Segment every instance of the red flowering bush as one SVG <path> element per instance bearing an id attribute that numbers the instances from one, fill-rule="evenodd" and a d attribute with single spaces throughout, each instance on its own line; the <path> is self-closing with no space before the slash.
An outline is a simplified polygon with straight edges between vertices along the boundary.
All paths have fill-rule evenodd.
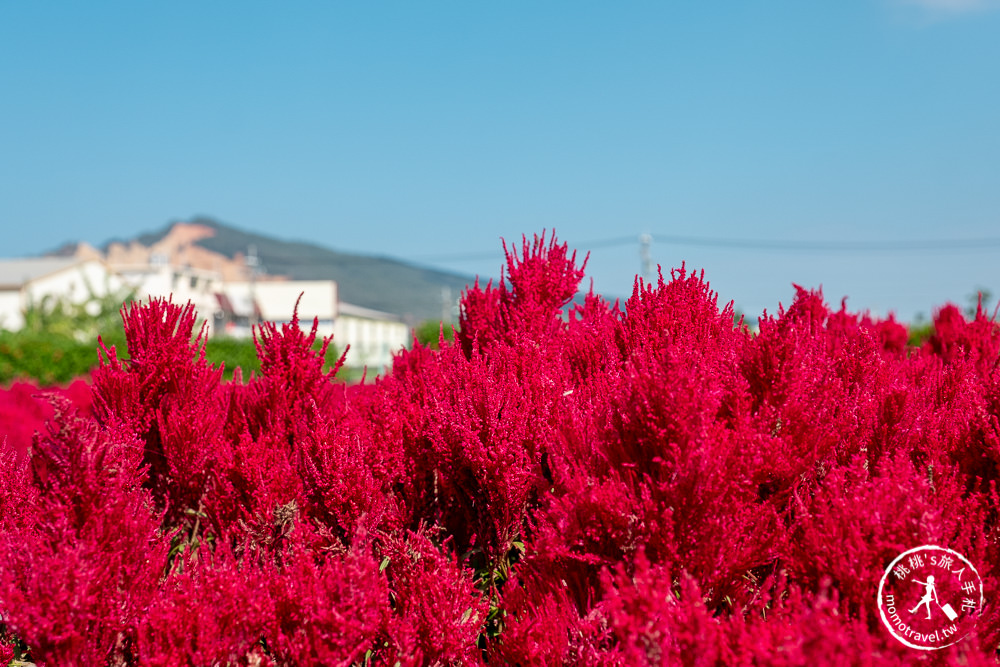
<path id="1" fill-rule="evenodd" d="M 76 379 L 64 387 L 56 386 L 40 387 L 26 381 L 16 381 L 6 388 L 0 388 L 0 444 L 6 451 L 14 451 L 21 455 L 25 454 L 30 446 L 35 433 L 44 429 L 45 423 L 53 417 L 54 411 L 51 402 L 44 399 L 46 395 L 58 395 L 67 398 L 82 414 L 89 415 L 91 411 L 92 396 L 89 383 L 82 379 Z"/>
<path id="2" fill-rule="evenodd" d="M 159 299 L 123 310 L 129 360 L 102 346 L 91 402 L 50 398 L 49 414 L 9 390 L 0 409 L 31 412 L 33 440 L 25 456 L 13 436 L 0 454 L 0 665 L 18 657 L 49 665 L 521 665 L 995 664 L 1000 643 L 998 518 L 1000 506 L 1000 328 L 981 311 L 970 321 L 949 305 L 936 314 L 935 333 L 922 348 L 907 348 L 907 330 L 897 322 L 828 308 L 821 293 L 803 289 L 752 333 L 710 289 L 702 276 L 681 268 L 649 285 L 639 280 L 628 302 L 611 304 L 591 293 L 571 307 L 584 271 L 566 246 L 542 235 L 508 250 L 504 280 L 467 290 L 455 341 L 401 351 L 389 376 L 354 387 L 337 383 L 312 330 L 294 322 L 257 330 L 260 373 L 223 382 L 223 369 L 207 362 L 193 309 Z M 977 564 L 987 598 L 972 635 L 940 652 L 915 651 L 896 640 L 881 623 L 875 597 L 885 569 L 902 552 L 927 543 L 949 547 Z"/>

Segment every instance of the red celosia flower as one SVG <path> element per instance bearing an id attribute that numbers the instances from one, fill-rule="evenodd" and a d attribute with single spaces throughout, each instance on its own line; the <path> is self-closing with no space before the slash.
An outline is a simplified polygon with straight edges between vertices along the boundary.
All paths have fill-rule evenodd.
<path id="1" fill-rule="evenodd" d="M 921 350 L 907 348 L 905 326 L 828 306 L 821 292 L 797 288 L 792 305 L 762 318 L 754 335 L 711 290 L 703 275 L 682 268 L 636 286 L 622 307 L 591 293 L 571 307 L 584 271 L 566 245 L 543 234 L 508 250 L 505 279 L 466 291 L 456 343 L 400 351 L 390 374 L 372 383 L 345 388 L 323 364 L 326 344 L 296 320 L 256 331 L 262 373 L 224 385 L 221 371 L 206 362 L 193 308 L 158 299 L 123 310 L 130 361 L 108 348 L 94 377 L 93 415 L 56 397 L 47 415 L 17 387 L 0 395 L 0 408 L 31 425 L 51 419 L 24 456 L 10 438 L 0 458 L 0 663 L 19 640 L 39 664 L 134 665 L 522 664 L 907 664 L 924 658 L 885 633 L 873 606 L 885 565 L 904 549 L 931 542 L 957 550 L 979 566 L 988 602 L 999 595 L 1000 328 L 981 310 L 969 321 L 951 305 L 936 313 L 934 334 Z M 933 656 L 936 664 L 993 665 L 1000 636 L 1000 607 L 987 602 L 973 636 Z"/>

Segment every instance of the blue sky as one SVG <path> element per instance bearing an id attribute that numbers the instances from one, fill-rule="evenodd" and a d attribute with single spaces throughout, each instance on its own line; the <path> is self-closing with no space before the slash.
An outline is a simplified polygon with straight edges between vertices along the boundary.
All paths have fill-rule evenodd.
<path id="1" fill-rule="evenodd" d="M 596 241 L 626 239 L 594 247 L 588 270 L 600 292 L 627 296 L 639 266 L 638 235 L 652 233 L 652 258 L 661 265 L 702 269 L 719 294 L 753 316 L 790 300 L 793 283 L 822 288 L 830 302 L 910 318 L 984 287 L 1000 291 L 1000 6 L 983 0 L 692 3 L 242 2 L 10 2 L 0 3 L 0 214 L 3 257 L 38 253 L 71 239 L 99 243 L 203 214 L 243 228 L 355 252 L 391 256 L 471 274 L 496 276 L 501 265 L 500 240 L 552 229 L 583 252 Z M 877 245 L 859 252 L 824 248 L 833 241 Z M 958 249 L 937 242 L 974 240 Z M 894 245 L 924 241 L 916 250 Z"/>

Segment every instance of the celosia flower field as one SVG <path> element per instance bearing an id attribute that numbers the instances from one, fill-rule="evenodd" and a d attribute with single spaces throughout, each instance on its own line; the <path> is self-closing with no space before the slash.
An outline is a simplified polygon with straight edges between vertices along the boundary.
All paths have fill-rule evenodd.
<path id="1" fill-rule="evenodd" d="M 123 311 L 130 362 L 108 348 L 94 377 L 92 413 L 53 395 L 54 417 L 35 438 L 28 456 L 0 456 L 0 657 L 18 655 L 46 665 L 642 665 L 995 664 L 1000 628 L 997 604 L 1000 431 L 1000 332 L 982 311 L 970 322 L 950 305 L 936 315 L 936 334 L 921 349 L 907 348 L 904 326 L 826 307 L 821 294 L 800 289 L 792 305 L 762 319 L 757 334 L 734 322 L 700 275 L 677 271 L 653 285 L 639 283 L 621 308 L 590 294 L 564 318 L 584 273 L 565 246 L 541 236 L 509 252 L 506 280 L 466 291 L 457 340 L 400 352 L 390 375 L 356 387 L 335 384 L 297 322 L 259 330 L 260 375 L 222 383 L 222 371 L 203 361 L 192 308 L 159 300 Z M 941 651 L 918 651 L 895 640 L 881 623 L 874 600 L 884 570 L 900 552 L 928 543 L 963 553 L 982 575 L 986 602 L 973 635 Z"/>
<path id="2" fill-rule="evenodd" d="M 57 394 L 65 398 L 84 416 L 89 416 L 92 396 L 89 384 L 82 379 L 76 379 L 65 388 L 55 387 L 48 387 L 42 390 L 31 382 L 19 381 L 13 382 L 9 388 L 0 389 L 0 452 L 8 452 L 12 450 L 22 455 L 29 449 L 35 433 L 44 429 L 45 425 L 54 415 L 53 405 L 48 400 L 39 400 L 41 391 L 48 395 Z"/>

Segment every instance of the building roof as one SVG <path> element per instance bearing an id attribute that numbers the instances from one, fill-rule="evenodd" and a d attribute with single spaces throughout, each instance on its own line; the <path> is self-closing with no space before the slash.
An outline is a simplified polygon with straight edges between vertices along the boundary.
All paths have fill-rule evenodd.
<path id="1" fill-rule="evenodd" d="M 64 257 L 52 258 L 47 257 L 43 258 L 24 258 L 0 259 L 0 287 L 9 289 L 23 287 L 26 283 L 84 263 L 88 261 L 73 257 Z"/>
<path id="2" fill-rule="evenodd" d="M 300 321 L 308 321 L 315 317 L 322 321 L 336 319 L 338 310 L 336 281 L 321 280 L 317 281 L 260 281 L 253 284 L 246 282 L 228 282 L 222 287 L 238 315 L 241 299 L 247 304 L 255 304 L 262 319 L 269 321 L 286 322 L 291 320 L 297 304 Z"/>
<path id="3" fill-rule="evenodd" d="M 373 320 L 378 320 L 401 323 L 402 319 L 397 315 L 352 304 L 341 301 L 339 304 L 339 313 L 343 316 L 354 317 Z"/>

